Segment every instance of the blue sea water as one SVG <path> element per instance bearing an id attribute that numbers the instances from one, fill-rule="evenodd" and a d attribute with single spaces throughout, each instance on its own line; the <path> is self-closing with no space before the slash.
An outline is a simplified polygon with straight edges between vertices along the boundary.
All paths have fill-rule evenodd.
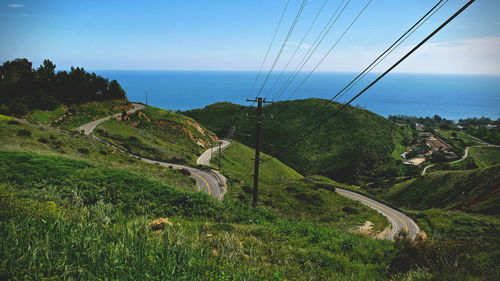
<path id="1" fill-rule="evenodd" d="M 448 119 L 455 120 L 470 117 L 481 117 L 500 118 L 500 76 L 488 75 L 442 75 L 420 74 L 389 74 L 352 103 L 386 117 L 391 115 L 432 116 L 437 114 Z M 255 98 L 264 78 L 262 74 L 252 94 L 251 88 L 258 72 L 226 71 L 152 71 L 100 70 L 94 72 L 110 79 L 116 79 L 127 91 L 128 99 L 135 101 L 145 102 L 145 91 L 148 91 L 148 104 L 172 110 L 185 110 L 199 108 L 217 102 L 226 101 L 246 105 L 246 98 Z M 315 73 L 290 97 L 306 74 L 300 74 L 292 85 L 278 100 L 310 98 L 331 98 L 358 74 L 352 73 L 342 73 L 326 72 Z M 376 78 L 377 74 L 370 74 L 339 101 L 345 102 Z M 276 91 L 270 89 L 277 77 L 272 75 L 267 86 L 261 91 L 261 96 L 268 96 L 268 99 L 276 98 Z M 283 82 L 278 82 L 275 89 L 279 89 Z"/>

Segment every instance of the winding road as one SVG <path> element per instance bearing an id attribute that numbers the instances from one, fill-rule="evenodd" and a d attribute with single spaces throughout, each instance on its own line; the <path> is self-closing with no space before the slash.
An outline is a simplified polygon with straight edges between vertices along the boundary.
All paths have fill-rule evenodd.
<path id="1" fill-rule="evenodd" d="M 444 162 L 450 164 L 454 164 L 460 162 L 464 160 L 468 157 L 469 150 L 470 148 L 481 147 L 500 147 L 500 146 L 487 143 L 483 142 L 486 144 L 482 145 L 477 145 L 466 147 L 464 154 L 462 158 L 451 162 Z M 427 166 L 423 169 L 423 170 L 421 174 L 422 176 L 426 174 L 427 170 L 435 165 L 436 164 L 432 164 Z M 481 161 L 480 159 L 479 161 Z"/>
<path id="2" fill-rule="evenodd" d="M 130 156 L 141 160 L 148 163 L 157 164 L 179 170 L 184 169 L 188 170 L 192 178 L 195 179 L 198 189 L 210 195 L 219 200 L 222 200 L 227 190 L 227 184 L 226 179 L 218 170 L 202 170 L 188 166 L 148 159 L 137 155 L 132 154 L 109 143 L 92 134 L 97 126 L 108 120 L 118 117 L 121 113 L 96 120 L 81 126 L 77 130 L 99 141 L 111 146 L 120 151 Z M 382 238 L 393 240 L 399 231 L 405 231 L 412 240 L 420 231 L 418 225 L 409 217 L 403 213 L 381 203 L 357 193 L 343 189 L 337 188 L 336 192 L 341 195 L 348 198 L 359 202 L 377 211 L 388 219 L 392 226 L 391 231 L 386 233 Z M 197 160 L 198 165 L 210 166 L 211 156 L 219 150 L 228 146 L 231 142 L 227 140 L 222 140 L 220 147 L 216 146 L 205 151 Z M 145 106 L 137 103 L 133 103 L 134 108 L 126 113 L 131 114 L 144 108 Z"/>
<path id="3" fill-rule="evenodd" d="M 223 149 L 228 146 L 231 142 L 227 140 L 221 140 L 221 144 L 219 147 L 218 145 L 213 147 L 213 148 L 206 150 L 197 160 L 197 164 L 200 165 L 210 166 L 210 161 L 213 154 L 214 153 L 216 153 L 220 150 L 218 149 Z"/>
<path id="4" fill-rule="evenodd" d="M 210 195 L 219 200 L 222 200 L 227 190 L 226 178 L 217 170 L 210 170 L 206 171 L 183 165 L 153 160 L 132 154 L 105 141 L 92 134 L 96 127 L 104 122 L 121 115 L 121 113 L 99 119 L 78 127 L 77 130 L 86 135 L 90 136 L 99 141 L 107 144 L 128 155 L 148 163 L 157 164 L 167 167 L 171 167 L 177 170 L 185 169 L 189 171 L 192 178 L 195 179 L 198 189 Z M 137 103 L 133 103 L 134 109 L 127 111 L 129 115 L 144 108 L 145 106 Z M 211 156 L 209 153 L 208 162 L 202 160 L 203 163 L 209 163 Z M 202 154 L 202 156 L 211 151 L 213 149 L 209 149 Z M 227 140 L 222 142 L 226 143 L 224 147 L 230 144 Z M 201 162 L 199 158 L 197 162 Z"/>
<path id="5" fill-rule="evenodd" d="M 336 192 L 343 196 L 348 198 L 359 202 L 375 210 L 387 218 L 391 224 L 391 231 L 387 233 L 381 238 L 390 240 L 394 240 L 398 232 L 402 231 L 406 232 L 409 238 L 413 239 L 420 233 L 420 229 L 413 219 L 412 219 L 403 213 L 381 203 L 377 201 L 362 195 L 355 192 L 349 191 L 344 189 L 336 188 Z"/>

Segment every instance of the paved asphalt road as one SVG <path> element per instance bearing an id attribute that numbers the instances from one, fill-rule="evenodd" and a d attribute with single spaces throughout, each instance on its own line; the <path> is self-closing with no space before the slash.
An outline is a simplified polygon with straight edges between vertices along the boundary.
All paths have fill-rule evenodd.
<path id="1" fill-rule="evenodd" d="M 374 209 L 389 219 L 392 226 L 391 230 L 384 238 L 392 240 L 399 231 L 403 230 L 407 232 L 412 239 L 420 232 L 419 227 L 411 218 L 400 212 L 369 198 L 354 192 L 349 191 L 337 188 L 339 194 L 368 206 Z M 135 155 L 121 149 L 115 148 L 131 156 L 139 159 L 145 162 L 157 164 L 175 169 L 186 169 L 191 173 L 191 177 L 195 179 L 199 190 L 204 192 L 214 197 L 219 200 L 222 200 L 227 188 L 226 178 L 217 170 L 206 171 L 187 166 L 153 160 Z M 93 130 L 100 124 L 110 119 L 122 115 L 120 114 L 107 117 L 93 121 L 78 128 L 78 131 L 82 132 L 86 135 L 91 135 L 96 139 L 102 142 L 107 143 L 92 134 Z M 210 159 L 212 154 L 218 151 L 219 147 L 217 146 L 207 150 L 197 159 L 197 164 L 209 166 Z M 133 113 L 144 108 L 144 105 L 134 103 L 134 109 L 127 112 Z M 231 142 L 223 139 L 221 148 L 227 147 Z"/>
<path id="2" fill-rule="evenodd" d="M 403 213 L 381 203 L 367 197 L 354 192 L 338 188 L 336 188 L 336 192 L 343 196 L 359 202 L 377 211 L 384 216 L 391 222 L 392 228 L 390 232 L 386 234 L 385 239 L 393 240 L 397 233 L 402 230 L 406 232 L 410 238 L 414 239 L 419 232 L 420 232 L 420 228 L 418 226 L 413 220 Z"/>
<path id="3" fill-rule="evenodd" d="M 195 178 L 198 189 L 214 197 L 219 200 L 222 200 L 227 188 L 226 180 L 224 176 L 216 170 L 208 171 L 200 170 L 192 167 L 181 165 L 149 159 L 132 154 L 116 147 L 115 148 L 124 153 L 141 160 L 145 162 L 157 164 L 179 170 L 181 169 L 185 169 L 189 171 L 193 180 Z M 109 145 L 114 146 L 100 139 L 92 134 L 93 130 L 100 124 L 106 121 L 121 115 L 121 113 L 96 120 L 81 126 L 77 130 L 87 135 L 91 135 L 96 139 Z M 144 108 L 145 106 L 141 104 L 133 103 L 134 109 L 128 111 L 128 113 L 133 113 Z M 210 149 L 202 154 L 210 153 Z"/>
<path id="4" fill-rule="evenodd" d="M 197 163 L 199 165 L 211 166 L 210 165 L 210 161 L 213 154 L 218 152 L 219 148 L 219 145 L 217 145 L 212 148 L 207 150 L 198 158 Z M 221 144 L 220 148 L 223 149 L 228 146 L 231 142 L 227 140 L 221 140 L 222 144 Z"/>

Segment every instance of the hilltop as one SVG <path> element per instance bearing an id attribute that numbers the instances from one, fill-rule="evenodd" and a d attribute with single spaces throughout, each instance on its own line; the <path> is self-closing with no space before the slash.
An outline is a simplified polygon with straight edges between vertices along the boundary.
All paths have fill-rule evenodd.
<path id="1" fill-rule="evenodd" d="M 304 140 L 292 148 L 287 147 L 291 142 L 306 132 L 306 128 L 311 128 L 310 120 L 315 120 L 316 114 L 323 109 L 327 101 L 316 99 L 307 99 L 273 103 L 264 107 L 263 112 L 268 117 L 274 117 L 265 121 L 263 128 L 263 151 L 278 158 L 286 164 L 303 174 L 308 175 L 320 174 L 339 181 L 351 183 L 366 181 L 373 178 L 402 175 L 406 173 L 406 167 L 399 161 L 392 157 L 394 151 L 399 149 L 404 138 L 398 127 L 388 120 L 374 113 L 360 108 L 348 106 L 341 114 L 327 122 L 316 132 L 308 136 Z M 216 103 L 201 109 L 188 111 L 184 113 L 196 120 L 215 133 L 220 137 L 224 137 L 230 131 L 231 127 L 235 126 L 234 139 L 252 147 L 254 137 L 255 120 L 251 118 L 254 113 L 254 108 L 228 103 Z M 332 112 L 339 107 L 339 103 L 330 103 L 326 105 L 327 112 Z"/>

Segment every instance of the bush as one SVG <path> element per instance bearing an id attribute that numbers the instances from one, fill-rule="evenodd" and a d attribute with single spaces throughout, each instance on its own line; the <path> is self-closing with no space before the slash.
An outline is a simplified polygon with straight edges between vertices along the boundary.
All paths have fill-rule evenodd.
<path id="1" fill-rule="evenodd" d="M 47 144 L 48 142 L 48 140 L 47 139 L 42 137 L 43 138 L 39 138 L 38 141 L 42 143 Z"/>
<path id="2" fill-rule="evenodd" d="M 31 137 L 32 135 L 31 131 L 24 129 L 20 129 L 22 130 L 19 130 L 17 134 L 20 136 L 22 136 Z"/>
<path id="3" fill-rule="evenodd" d="M 89 149 L 85 148 L 80 148 L 79 147 L 78 152 L 85 154 L 88 154 L 90 152 Z"/>
<path id="4" fill-rule="evenodd" d="M 185 168 L 183 168 L 179 170 L 181 174 L 182 173 L 184 175 L 190 176 L 191 174 L 189 170 Z"/>
<path id="5" fill-rule="evenodd" d="M 19 123 L 17 120 L 11 120 L 6 123 L 9 125 L 20 125 L 20 121 Z"/>

